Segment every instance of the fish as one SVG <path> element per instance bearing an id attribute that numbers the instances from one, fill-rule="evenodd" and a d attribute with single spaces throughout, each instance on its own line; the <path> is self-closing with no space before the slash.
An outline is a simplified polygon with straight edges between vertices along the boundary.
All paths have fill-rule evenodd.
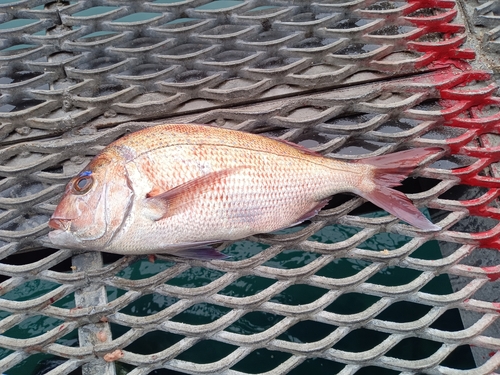
<path id="1" fill-rule="evenodd" d="M 154 254 L 169 254 L 187 258 L 208 259 L 220 259 L 226 256 L 213 248 L 215 244 L 242 239 L 255 234 L 272 232 L 299 224 L 315 216 L 328 202 L 332 195 L 343 192 L 359 195 L 402 220 L 424 231 L 436 231 L 441 229 L 423 215 L 404 193 L 394 190 L 420 163 L 443 150 L 436 147 L 418 148 L 352 161 L 343 161 L 328 157 L 291 142 L 246 132 L 205 125 L 185 124 L 166 124 L 149 127 L 129 134 L 106 146 L 80 173 L 70 180 L 61 199 L 49 221 L 49 240 L 60 248 L 92 250 L 127 255 Z"/>

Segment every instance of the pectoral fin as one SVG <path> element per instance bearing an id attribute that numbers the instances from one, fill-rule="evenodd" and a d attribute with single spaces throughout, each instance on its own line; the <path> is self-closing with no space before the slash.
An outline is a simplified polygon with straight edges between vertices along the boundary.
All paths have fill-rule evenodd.
<path id="1" fill-rule="evenodd" d="M 199 177 L 177 186 L 167 191 L 162 192 L 160 188 L 154 187 L 147 195 L 144 202 L 145 214 L 151 219 L 155 221 L 175 215 L 184 210 L 193 202 L 201 196 L 203 192 L 214 188 L 214 185 L 242 168 L 247 168 L 242 166 L 209 173 L 203 176 Z"/>

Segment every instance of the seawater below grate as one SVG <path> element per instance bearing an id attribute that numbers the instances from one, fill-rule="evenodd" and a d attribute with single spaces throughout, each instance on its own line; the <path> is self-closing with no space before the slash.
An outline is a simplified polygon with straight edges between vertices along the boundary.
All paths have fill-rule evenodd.
<path id="1" fill-rule="evenodd" d="M 299 371 L 303 368 L 341 366 L 344 372 L 395 371 L 414 366 L 419 371 L 435 363 L 444 368 L 471 365 L 447 359 L 466 358 L 470 343 L 492 352 L 498 341 L 489 330 L 498 315 L 493 293 L 476 300 L 476 294 L 489 283 L 496 281 L 498 255 L 479 265 L 467 259 L 473 252 L 487 250 L 491 234 L 480 225 L 495 229 L 495 209 L 486 205 L 496 196 L 496 184 L 482 170 L 494 160 L 490 149 L 473 147 L 477 135 L 469 130 L 489 132 L 481 119 L 499 115 L 498 111 L 475 118 L 456 116 L 444 123 L 441 112 L 459 109 L 428 99 L 427 92 L 435 86 L 447 86 L 453 79 L 476 88 L 476 75 L 449 68 L 419 77 L 259 103 L 254 105 L 219 109 L 177 118 L 170 121 L 215 123 L 307 143 L 327 155 L 350 159 L 359 157 L 352 152 L 373 155 L 400 147 L 440 145 L 457 151 L 419 170 L 402 188 L 418 203 L 428 202 L 432 219 L 447 229 L 435 235 L 440 247 L 455 245 L 445 258 L 420 254 L 419 247 L 432 242 L 430 236 L 399 223 L 389 216 L 369 217 L 360 214 L 367 208 L 359 198 L 336 197 L 310 224 L 279 233 L 255 236 L 229 249 L 233 258 L 227 261 L 203 262 L 177 262 L 172 258 L 163 270 L 143 259 L 139 267 L 148 267 L 154 274 L 144 270 L 140 276 L 127 270 L 136 259 L 124 257 L 113 258 L 103 267 L 70 270 L 71 251 L 31 253 L 30 257 L 12 252 L 12 247 L 51 245 L 43 240 L 48 228 L 35 222 L 35 237 L 23 221 L 5 222 L 0 235 L 11 242 L 4 246 L 0 272 L 8 277 L 1 285 L 3 294 L 24 291 L 25 282 L 52 282 L 39 299 L 34 295 L 25 301 L 0 300 L 1 310 L 11 312 L 1 322 L 4 333 L 26 321 L 30 324 L 44 316 L 54 324 L 30 339 L 15 341 L 7 335 L 0 336 L 2 347 L 12 348 L 0 362 L 15 359 L 20 369 L 33 360 L 21 350 L 28 341 L 30 350 L 43 351 L 55 356 L 68 373 L 85 363 L 103 362 L 102 357 L 118 348 L 125 352 L 124 358 L 116 362 L 117 367 L 131 369 L 132 374 L 160 371 L 198 372 L 228 368 L 235 373 L 258 355 L 277 358 L 273 372 Z M 67 178 L 82 168 L 89 155 L 126 132 L 151 125 L 147 123 L 128 123 L 73 136 L 73 147 L 67 148 L 67 139 L 31 142 L 28 154 L 23 145 L 11 145 L 1 151 L 8 161 L 0 170 L 8 175 L 12 164 L 27 169 L 40 154 L 48 161 L 44 171 L 28 174 L 34 183 L 16 187 L 22 177 L 9 178 L 1 202 L 9 213 L 13 205 L 11 199 L 21 200 L 22 204 L 13 206 L 29 216 L 33 214 L 32 196 L 43 205 L 33 206 L 40 215 L 50 213 Z M 97 342 L 77 347 L 69 340 L 91 323 L 98 324 L 104 317 L 111 327 L 109 334 L 97 332 L 112 342 Z M 109 292 L 107 302 L 86 306 L 69 302 L 80 289 L 100 287 Z M 268 329 L 248 335 L 229 328 L 249 314 L 269 318 Z M 204 286 L 187 282 L 181 286 L 175 283 L 192 267 L 210 270 Z M 204 364 L 191 360 L 194 352 L 220 347 L 228 354 L 218 361 Z M 142 355 L 138 347 L 154 333 L 165 336 L 163 351 Z M 429 309 L 411 321 L 391 321 L 390 309 L 403 312 L 405 305 Z M 325 338 L 310 342 L 315 336 L 295 340 L 289 338 L 304 330 L 303 323 L 329 332 Z M 464 327 L 439 325 L 443 322 L 451 323 L 453 311 L 476 313 L 474 321 Z M 329 306 L 339 304 L 350 295 L 358 295 L 360 311 L 328 311 Z M 420 346 L 436 349 L 431 355 L 414 360 L 399 356 L 409 345 L 421 356 Z M 450 277 L 466 279 L 460 290 L 432 289 Z M 499 357 L 486 354 L 478 373 L 488 373 Z M 35 238 L 31 242 L 12 241 L 9 233 L 27 233 Z M 192 314 L 209 309 L 214 314 L 206 320 L 190 321 Z M 293 252 L 308 253 L 306 264 L 294 265 Z M 460 196 L 460 185 L 470 185 L 470 181 L 483 186 Z M 471 227 L 464 209 L 471 209 L 477 222 Z M 386 238 L 379 233 L 394 232 L 406 238 Z M 38 175 L 51 182 L 47 187 L 35 181 Z M 259 113 L 261 119 L 248 118 L 247 113 Z M 467 121 L 467 131 L 461 131 L 460 121 Z M 386 279 L 389 272 L 404 279 Z M 485 85 L 472 92 L 482 96 Z M 322 273 L 333 262 L 340 266 Z M 351 340 L 359 344 L 358 349 L 352 349 Z M 367 340 L 365 335 L 372 335 L 376 341 Z M 351 268 L 342 266 L 343 258 Z"/>
<path id="2" fill-rule="evenodd" d="M 339 327 L 305 319 L 280 334 L 277 339 L 299 343 L 320 341 Z M 255 311 L 246 314 L 227 327 L 226 331 L 244 335 L 253 335 L 264 331 L 286 318 L 278 314 Z M 289 357 L 282 353 L 261 348 L 254 351 L 232 369 L 248 373 L 261 373 L 272 370 Z M 212 340 L 204 340 L 182 354 L 178 359 L 198 363 L 210 363 L 221 359 L 232 352 L 236 347 Z M 160 352 L 180 341 L 183 336 L 157 330 L 148 333 L 123 349 L 145 355 Z M 416 321 L 430 312 L 431 306 L 400 300 L 378 314 L 373 318 L 400 323 Z M 389 334 L 362 328 L 352 331 L 332 347 L 351 352 L 368 350 L 380 344 Z M 197 303 L 169 320 L 194 325 L 211 323 L 228 313 L 230 309 L 213 304 Z M 394 347 L 387 355 L 409 360 L 418 360 L 432 355 L 440 346 L 438 342 L 410 337 Z M 380 297 L 346 292 L 324 310 L 345 316 L 360 313 L 379 301 Z M 158 313 L 175 303 L 178 299 L 153 293 L 139 298 L 120 311 L 129 315 L 142 317 Z M 142 257 L 115 275 L 126 279 L 137 280 L 151 277 L 173 266 L 176 262 L 160 259 L 152 260 Z M 199 266 L 189 268 L 170 280 L 166 284 L 190 288 L 202 287 L 221 277 L 224 273 Z M 35 316 L 5 332 L 6 336 L 24 339 L 44 333 L 60 324 L 60 320 L 43 316 Z M 219 293 L 224 295 L 242 297 L 254 295 L 272 285 L 276 281 L 255 276 L 243 276 L 223 289 Z M 352 276 L 374 263 L 358 259 L 338 258 L 323 267 L 315 274 L 331 278 L 343 278 Z M 303 285 L 295 285 L 274 296 L 270 301 L 295 305 L 307 304 L 321 297 L 327 290 Z M 262 265 L 287 269 L 302 268 L 318 258 L 319 254 L 292 248 L 280 253 Z M 65 361 L 61 358 L 41 354 L 31 356 L 7 372 L 11 375 L 42 374 Z M 375 273 L 367 281 L 378 285 L 393 286 L 408 284 L 422 273 L 394 266 L 388 266 Z M 412 238 L 392 233 L 380 233 L 359 244 L 358 248 L 378 252 L 389 252 L 400 248 L 409 242 Z M 24 286 L 4 295 L 5 299 L 21 301 L 36 298 L 56 288 L 57 284 L 42 280 L 33 280 Z M 315 373 L 319 374 L 336 373 L 342 370 L 344 364 L 319 358 L 310 358 L 288 373 L 293 374 Z M 359 228 L 335 225 L 325 227 L 309 238 L 324 243 L 335 243 L 343 241 L 359 232 Z M 270 247 L 253 241 L 238 241 L 223 251 L 235 261 L 246 259 Z M 469 346 L 460 346 L 440 364 L 458 369 L 472 369 L 475 365 Z M 449 309 L 429 327 L 445 331 L 459 331 L 464 329 L 457 309 Z M 427 293 L 442 295 L 453 293 L 447 274 L 441 274 L 420 290 Z M 429 260 L 442 258 L 437 241 L 429 241 L 412 253 L 412 257 Z M 78 336 L 76 330 L 58 340 L 61 345 L 78 346 Z M 389 369 L 368 367 L 356 373 L 382 375 L 395 373 Z M 106 290 L 109 302 L 125 294 L 124 290 L 108 286 Z M 70 309 L 75 308 L 74 297 L 70 295 L 54 304 L 60 307 Z M 114 338 L 118 338 L 127 332 L 129 328 L 116 324 L 111 324 L 111 331 Z M 135 367 L 118 362 L 117 374 L 127 373 Z M 294 232 L 304 228 L 300 227 L 279 231 L 283 234 Z M 169 370 L 156 370 L 150 374 L 176 373 Z M 0 353 L 0 359 L 12 352 L 4 349 Z M 120 257 L 109 254 L 108 263 Z M 382 215 L 375 213 L 367 216 L 376 217 Z M 9 316 L 5 313 L 0 318 Z"/>
<path id="3" fill-rule="evenodd" d="M 36 373 L 71 374 L 82 372 L 148 374 L 241 372 L 375 374 L 454 373 L 463 367 L 466 374 L 491 374 L 499 368 L 498 300 L 499 256 L 497 145 L 493 135 L 499 133 L 499 101 L 489 73 L 473 70 L 466 60 L 474 58 L 474 52 L 463 46 L 466 36 L 454 1 L 373 1 L 300 3 L 281 1 L 246 1 L 56 2 L 0 2 L 0 44 L 0 144 L 0 321 L 1 373 Z M 226 262 L 182 262 L 165 256 L 153 263 L 143 258 L 104 256 L 104 266 L 96 254 L 79 255 L 66 250 L 48 250 L 46 223 L 68 179 L 103 147 L 127 132 L 152 125 L 127 121 L 156 118 L 167 121 L 204 123 L 271 135 L 303 144 L 329 156 L 352 159 L 414 147 L 441 146 L 444 151 L 424 164 L 402 187 L 444 229 L 434 235 L 422 233 L 389 217 L 372 217 L 362 214 L 373 209 L 357 198 L 338 196 L 308 224 L 275 234 L 255 236 L 225 249 L 234 257 Z M 108 365 L 102 357 L 123 348 L 124 357 Z"/>

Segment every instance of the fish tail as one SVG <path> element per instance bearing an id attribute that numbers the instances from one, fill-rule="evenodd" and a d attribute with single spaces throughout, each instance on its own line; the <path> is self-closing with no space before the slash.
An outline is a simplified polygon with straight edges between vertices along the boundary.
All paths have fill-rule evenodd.
<path id="1" fill-rule="evenodd" d="M 420 148 L 393 153 L 388 155 L 373 157 L 361 160 L 360 163 L 372 166 L 372 178 L 364 180 L 356 191 L 356 193 L 392 214 L 402 220 L 423 230 L 436 231 L 442 229 L 434 224 L 427 219 L 408 198 L 405 194 L 391 188 L 399 185 L 415 169 L 421 161 L 432 155 L 439 153 L 443 149 L 435 147 L 432 148 Z"/>

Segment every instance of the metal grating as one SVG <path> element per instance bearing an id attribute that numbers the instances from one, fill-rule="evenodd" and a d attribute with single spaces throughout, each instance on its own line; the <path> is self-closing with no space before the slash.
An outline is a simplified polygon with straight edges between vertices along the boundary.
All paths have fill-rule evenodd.
<path id="1" fill-rule="evenodd" d="M 482 47 L 489 52 L 500 53 L 500 4 L 496 1 L 479 1 L 477 5 L 473 10 L 473 15 L 472 19 L 475 26 L 483 26 L 485 29 L 482 35 Z M 498 62 L 493 65 L 498 69 Z"/>
<path id="2" fill-rule="evenodd" d="M 500 102 L 489 73 L 472 69 L 465 59 L 474 59 L 474 52 L 464 47 L 465 27 L 455 20 L 458 12 L 455 1 L 356 1 L 346 2 L 221 1 L 143 2 L 92 1 L 64 2 L 26 1 L 1 4 L 0 153 L 0 322 L 1 372 L 23 369 L 40 353 L 52 354 L 56 365 L 49 374 L 90 373 L 112 374 L 125 370 L 135 375 L 169 371 L 195 374 L 208 373 L 367 373 L 492 374 L 500 368 L 498 280 L 500 276 L 498 149 Z M 155 123 L 130 121 L 147 119 L 162 122 L 197 122 L 274 135 L 306 145 L 326 155 L 352 159 L 418 146 L 439 145 L 444 151 L 423 164 L 407 187 L 417 205 L 429 207 L 432 220 L 444 228 L 440 233 L 424 233 L 387 216 L 360 215 L 364 202 L 359 197 L 334 201 L 308 224 L 290 232 L 255 236 L 225 248 L 234 257 L 227 261 L 182 261 L 162 255 L 158 260 L 129 257 L 110 257 L 96 253 L 77 254 L 67 250 L 49 250 L 47 221 L 66 183 L 98 150 L 125 133 Z M 335 310 L 335 303 L 354 295 L 368 296 L 370 302 L 349 313 Z M 406 321 L 388 318 L 386 311 L 399 309 L 404 304 L 423 313 Z M 350 349 L 343 340 L 363 332 L 379 337 L 378 341 Z M 419 340 L 431 349 L 418 359 L 405 353 L 405 344 Z M 461 369 L 456 360 L 467 346 L 473 347 L 475 368 Z M 455 311 L 462 313 L 464 327 L 452 331 L 440 324 Z M 189 312 L 208 307 L 214 311 L 211 320 L 200 323 L 189 320 Z M 444 279 L 454 281 L 455 290 L 436 294 L 430 286 Z M 385 284 L 379 275 L 392 273 L 409 274 L 405 282 Z M 153 336 L 167 343 L 158 351 L 140 351 Z M 347 275 L 333 273 L 344 262 L 356 262 L 357 271 Z M 444 256 L 430 259 L 421 248 L 439 245 Z M 301 334 L 313 326 L 320 326 L 324 336 L 305 339 Z M 35 320 L 44 322 L 44 329 L 33 336 L 29 327 Z M 193 354 L 214 347 L 222 350 L 199 359 Z M 303 260 L 296 265 L 282 261 L 283 253 Z M 271 367 L 256 371 L 259 358 L 266 357 Z M 333 228 L 343 228 L 344 237 L 328 237 Z M 139 302 L 147 300 L 149 311 L 138 312 Z M 378 246 L 383 234 L 392 241 Z M 238 324 L 251 326 L 245 330 L 234 330 Z M 257 313 L 259 326 L 250 325 Z M 243 364 L 253 362 L 253 372 Z M 298 287 L 304 298 L 292 292 Z M 133 274 L 138 264 L 142 274 Z"/>

